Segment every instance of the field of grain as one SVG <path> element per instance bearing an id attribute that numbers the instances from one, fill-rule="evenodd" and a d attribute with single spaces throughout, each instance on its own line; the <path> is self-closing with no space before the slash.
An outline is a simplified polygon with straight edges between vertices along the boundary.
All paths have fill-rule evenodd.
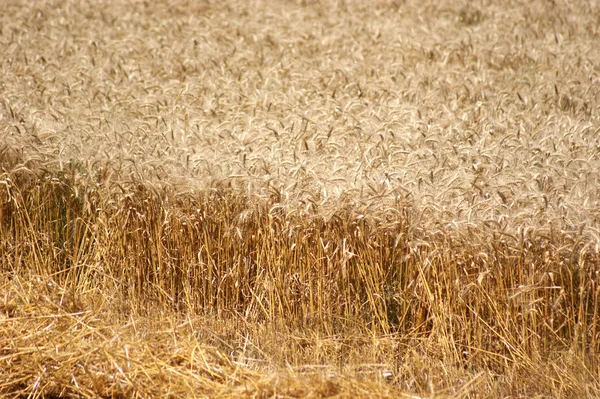
<path id="1" fill-rule="evenodd" d="M 251 0 L 7 1 L 0 2 L 0 396 L 15 398 L 235 398 L 600 398 L 600 6 L 594 1 Z"/>

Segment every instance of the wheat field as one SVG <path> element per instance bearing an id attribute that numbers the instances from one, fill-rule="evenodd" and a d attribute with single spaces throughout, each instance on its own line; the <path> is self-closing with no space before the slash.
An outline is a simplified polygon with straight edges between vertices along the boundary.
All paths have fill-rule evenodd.
<path id="1" fill-rule="evenodd" d="M 594 1 L 534 1 L 292 0 L 36 1 L 4 0 L 0 6 L 0 397 L 15 398 L 357 398 L 600 398 L 600 6 Z"/>

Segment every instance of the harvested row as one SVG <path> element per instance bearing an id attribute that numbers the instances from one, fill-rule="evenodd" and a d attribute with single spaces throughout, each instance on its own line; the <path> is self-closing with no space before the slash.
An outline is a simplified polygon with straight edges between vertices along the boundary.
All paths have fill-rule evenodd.
<path id="1" fill-rule="evenodd" d="M 381 219 L 341 210 L 328 220 L 287 215 L 278 208 L 248 202 L 245 198 L 226 192 L 176 194 L 138 186 L 110 198 L 77 183 L 77 178 L 37 176 L 22 171 L 5 174 L 1 191 L 2 227 L 0 231 L 1 269 L 10 282 L 42 281 L 48 284 L 56 311 L 70 316 L 98 312 L 91 297 L 102 303 L 101 309 L 111 309 L 111 317 L 123 321 L 169 316 L 174 320 L 199 317 L 226 336 L 218 340 L 228 360 L 245 339 L 264 341 L 271 331 L 283 331 L 285 350 L 277 356 L 268 342 L 256 349 L 263 360 L 252 365 L 262 371 L 291 364 L 305 365 L 316 358 L 329 366 L 369 363 L 357 345 L 367 336 L 377 337 L 376 364 L 391 376 L 400 374 L 402 356 L 394 357 L 397 347 L 419 341 L 419 348 L 435 347 L 446 364 L 468 368 L 474 372 L 508 374 L 518 369 L 535 370 L 541 365 L 570 352 L 589 371 L 597 366 L 599 318 L 598 253 L 582 237 L 565 235 L 543 236 L 531 230 L 519 238 L 472 229 L 468 236 L 440 235 L 423 237 L 412 226 L 410 209 L 401 208 Z M 32 291 L 19 299 L 7 294 L 5 309 L 20 309 L 24 300 L 30 308 L 38 301 Z M 315 354 L 322 345 L 317 337 L 337 337 L 331 360 Z M 21 317 L 7 311 L 7 321 Z M 13 362 L 10 350 L 6 360 Z"/>

